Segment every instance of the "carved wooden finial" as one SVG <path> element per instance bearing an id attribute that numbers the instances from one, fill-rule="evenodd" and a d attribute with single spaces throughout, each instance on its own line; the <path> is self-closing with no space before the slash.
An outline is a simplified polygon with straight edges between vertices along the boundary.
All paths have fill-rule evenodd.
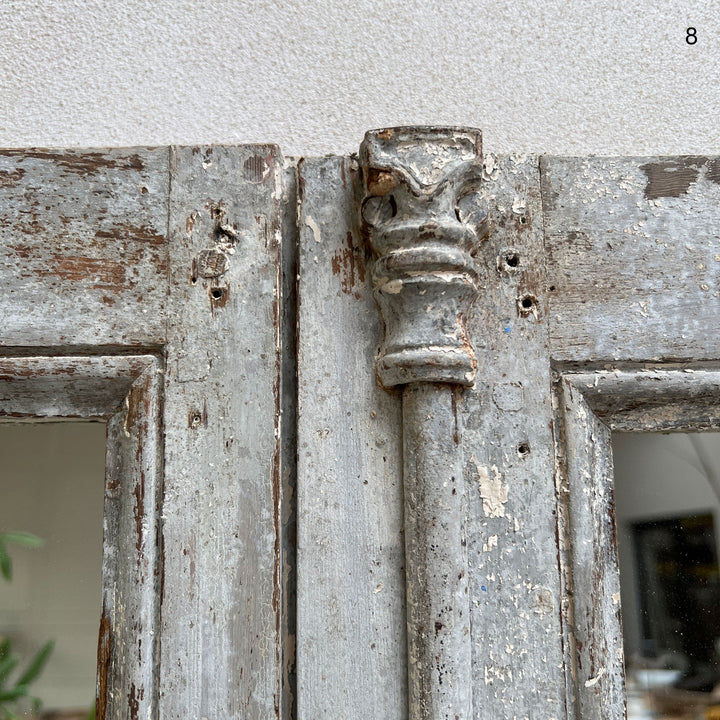
<path id="1" fill-rule="evenodd" d="M 421 381 L 473 385 L 477 365 L 473 347 L 465 328 L 465 315 L 478 293 L 475 263 L 471 254 L 487 233 L 487 214 L 480 205 L 478 193 L 482 170 L 481 131 L 475 129 L 432 127 L 399 127 L 368 132 L 360 148 L 360 163 L 363 179 L 362 226 L 377 257 L 373 271 L 374 292 L 385 326 L 385 335 L 377 363 L 380 380 L 387 387 Z"/>

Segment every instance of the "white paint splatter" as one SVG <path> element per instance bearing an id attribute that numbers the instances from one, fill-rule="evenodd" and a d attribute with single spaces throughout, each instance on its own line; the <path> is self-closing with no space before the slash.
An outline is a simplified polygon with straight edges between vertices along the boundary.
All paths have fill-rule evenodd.
<path id="1" fill-rule="evenodd" d="M 508 500 L 508 486 L 502 483 L 502 479 L 497 467 L 492 465 L 493 478 L 491 478 L 487 467 L 476 464 L 478 475 L 479 492 L 483 500 L 483 511 L 487 517 L 505 517 L 505 506 Z"/>
<path id="2" fill-rule="evenodd" d="M 588 680 L 584 683 L 585 687 L 592 687 L 596 685 L 602 677 L 606 674 L 607 670 L 606 668 L 602 668 L 599 672 L 595 677 Z"/>
<path id="3" fill-rule="evenodd" d="M 402 279 L 396 279 L 388 281 L 381 286 L 381 291 L 392 294 L 397 294 L 401 292 L 403 285 Z"/>
<path id="4" fill-rule="evenodd" d="M 319 243 L 322 241 L 320 228 L 313 218 L 309 214 L 305 219 L 305 224 L 312 230 L 315 242 Z"/>
<path id="5" fill-rule="evenodd" d="M 488 538 L 487 542 L 483 544 L 483 552 L 488 552 L 493 548 L 498 546 L 498 535 L 493 535 Z"/>

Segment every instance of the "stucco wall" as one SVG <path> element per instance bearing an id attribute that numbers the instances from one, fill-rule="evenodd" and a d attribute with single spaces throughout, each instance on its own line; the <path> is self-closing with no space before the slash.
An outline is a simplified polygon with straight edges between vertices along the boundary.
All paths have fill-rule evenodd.
<path id="1" fill-rule="evenodd" d="M 6 0 L 0 6 L 0 146 L 96 146 L 140 144 L 278 142 L 286 154 L 346 153 L 355 151 L 366 129 L 397 124 L 466 124 L 483 128 L 486 148 L 494 152 L 545 152 L 559 154 L 720 153 L 720 3 L 703 0 L 541 0 L 534 2 L 408 0 L 398 3 L 364 0 L 227 0 L 183 2 L 171 0 L 50 0 L 40 3 Z M 697 44 L 685 43 L 686 27 L 697 27 Z"/>

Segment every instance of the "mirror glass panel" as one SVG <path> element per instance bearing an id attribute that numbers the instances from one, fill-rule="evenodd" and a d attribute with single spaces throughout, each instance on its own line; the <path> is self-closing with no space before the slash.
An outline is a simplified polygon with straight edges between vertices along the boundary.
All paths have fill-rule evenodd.
<path id="1" fill-rule="evenodd" d="M 720 717 L 720 572 L 718 566 L 720 531 L 720 433 L 626 434 L 613 434 L 616 513 L 620 562 L 623 631 L 628 685 L 628 717 L 632 720 L 655 718 L 682 720 L 713 720 Z"/>
<path id="2" fill-rule="evenodd" d="M 105 423 L 46 422 L 42 423 L 0 423 L 0 555 L 5 554 L 5 571 L 0 579 L 0 634 L 6 664 L 12 656 L 18 663 L 0 683 L 1 692 L 18 695 L 0 708 L 27 718 L 39 717 L 48 720 L 85 720 L 94 714 L 97 646 L 101 601 L 102 526 L 104 489 Z M 34 697 L 42 704 L 35 709 Z M 23 675 L 31 679 L 23 684 Z"/>

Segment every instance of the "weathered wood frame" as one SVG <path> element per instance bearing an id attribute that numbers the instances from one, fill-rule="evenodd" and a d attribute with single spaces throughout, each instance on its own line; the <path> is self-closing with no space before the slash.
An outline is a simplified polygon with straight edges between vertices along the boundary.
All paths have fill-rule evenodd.
<path id="1" fill-rule="evenodd" d="M 292 177 L 275 145 L 232 147 L 179 147 L 96 150 L 1 150 L 0 155 L 0 355 L 6 369 L 2 392 L 5 417 L 105 418 L 108 423 L 107 485 L 105 519 L 105 607 L 100 642 L 99 718 L 280 717 L 293 699 L 282 672 L 292 664 L 293 650 L 282 623 L 287 602 L 282 583 L 284 554 L 288 545 L 283 516 L 283 477 L 290 484 L 295 454 L 281 425 L 281 395 L 294 396 L 288 360 L 281 360 L 284 301 L 280 238 L 286 214 L 288 250 L 293 249 L 292 198 L 283 196 L 283 180 Z"/>
<path id="2" fill-rule="evenodd" d="M 143 661 L 123 672 L 124 637 L 108 623 L 100 662 L 114 678 L 104 709 L 109 717 L 198 717 L 407 718 L 408 696 L 402 470 L 410 477 L 434 446 L 419 432 L 402 437 L 403 411 L 420 430 L 432 408 L 403 402 L 400 391 L 379 387 L 374 372 L 383 329 L 372 294 L 370 246 L 359 236 L 358 158 L 284 159 L 275 145 L 89 151 L 0 151 L 0 307 L 7 407 L 36 418 L 50 402 L 55 416 L 107 417 L 110 436 L 109 477 L 126 479 L 108 495 L 106 536 L 123 535 L 133 559 L 140 532 L 149 544 L 160 501 L 147 504 L 138 531 L 135 467 L 145 468 L 145 495 L 155 499 L 164 465 L 162 524 L 165 593 L 139 568 L 106 556 L 106 574 L 139 592 L 106 612 L 138 609 L 146 631 L 162 608 L 156 648 L 143 644 Z M 458 214 L 487 210 L 489 233 L 475 259 L 482 299 L 464 321 L 477 351 L 477 380 L 461 392 L 437 391 L 445 442 L 459 445 L 465 494 L 473 713 L 489 717 L 622 718 L 623 704 L 611 486 L 610 429 L 707 429 L 716 420 L 718 324 L 707 300 L 720 296 L 720 158 L 562 158 L 484 154 L 479 196 L 455 208 Z M 140 446 L 141 424 L 162 411 L 163 454 L 154 456 L 160 426 L 151 422 Z M 390 179 L 381 171 L 371 184 L 381 193 Z M 604 604 L 595 615 L 589 585 Z M 298 532 L 296 569 L 293 542 L 296 513 Z M 298 673 L 293 682 L 296 631 Z"/>
<path id="3" fill-rule="evenodd" d="M 558 502 L 558 540 L 564 603 L 562 612 L 569 718 L 621 720 L 625 717 L 625 679 L 620 604 L 620 586 L 613 489 L 612 431 L 638 432 L 705 431 L 720 427 L 720 372 L 709 367 L 659 366 L 608 370 L 556 371 L 554 386 L 556 467 L 556 483 Z"/>
<path id="4" fill-rule="evenodd" d="M 75 418 L 73 419 L 105 421 L 107 425 L 105 504 L 103 523 L 102 608 L 98 654 L 97 683 L 97 717 L 105 718 L 141 717 L 155 719 L 158 715 L 159 610 L 161 591 L 161 534 L 160 529 L 163 453 L 161 360 L 154 356 L 22 357 L 0 358 L 0 420 Z"/>

